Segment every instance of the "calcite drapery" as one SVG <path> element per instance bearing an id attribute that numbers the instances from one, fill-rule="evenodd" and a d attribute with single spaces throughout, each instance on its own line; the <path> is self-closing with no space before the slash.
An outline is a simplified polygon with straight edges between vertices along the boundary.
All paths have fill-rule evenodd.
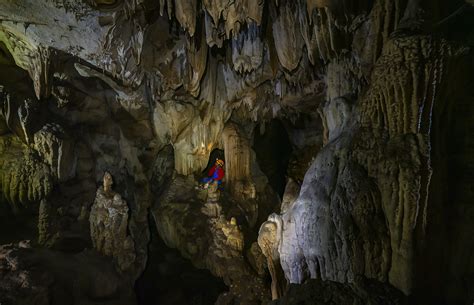
<path id="1" fill-rule="evenodd" d="M 255 187 L 251 178 L 251 150 L 249 140 L 245 138 L 245 136 L 237 124 L 228 123 L 225 128 L 222 137 L 223 137 L 225 156 L 226 182 L 229 186 L 230 191 L 236 196 L 244 200 L 247 199 L 254 199 L 256 196 L 255 191 Z"/>
<path id="2" fill-rule="evenodd" d="M 272 27 L 276 50 L 280 62 L 283 67 L 291 71 L 297 67 L 301 58 L 303 49 L 302 47 L 304 42 L 300 32 L 300 24 L 297 20 L 298 12 L 298 6 L 290 1 L 285 1 L 285 3 L 280 6 L 280 15 L 275 20 Z"/>

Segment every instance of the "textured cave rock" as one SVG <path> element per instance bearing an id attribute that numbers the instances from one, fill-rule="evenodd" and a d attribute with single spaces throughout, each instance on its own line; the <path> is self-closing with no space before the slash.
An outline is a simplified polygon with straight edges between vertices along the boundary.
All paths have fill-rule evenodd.
<path id="1" fill-rule="evenodd" d="M 263 278 L 248 261 L 246 257 L 247 250 L 251 247 L 249 243 L 252 225 L 255 220 L 247 213 L 257 210 L 259 201 L 241 202 L 239 197 L 229 202 L 229 192 L 215 196 L 218 191 L 216 184 L 205 190 L 195 190 L 196 181 L 192 175 L 187 177 L 175 174 L 158 199 L 158 204 L 152 211 L 158 232 L 168 247 L 179 250 L 182 256 L 190 260 L 196 267 L 209 269 L 213 275 L 223 279 L 230 290 L 219 298 L 218 304 L 231 304 L 237 302 L 244 304 L 261 304 L 269 299 Z"/>
<path id="2" fill-rule="evenodd" d="M 319 153 L 306 175 L 298 198 L 291 208 L 281 215 L 283 231 L 278 246 L 280 261 L 290 283 L 300 283 L 307 277 L 344 282 L 353 282 L 357 275 L 389 282 L 409 295 L 415 287 L 416 238 L 423 238 L 427 220 L 428 199 L 427 189 L 432 171 L 429 159 L 429 140 L 432 111 L 432 103 L 436 102 L 440 73 L 447 77 L 454 72 L 441 68 L 442 62 L 454 62 L 462 50 L 452 49 L 443 42 L 420 36 L 406 38 L 397 38 L 387 44 L 372 73 L 374 81 L 355 107 L 354 102 L 344 97 L 351 92 L 351 78 L 343 78 L 349 83 L 338 88 L 322 110 L 329 141 Z M 418 84 L 419 72 L 410 72 L 420 62 L 424 63 L 424 83 Z M 409 85 L 404 84 L 398 85 L 399 81 L 416 82 Z M 404 101 L 417 104 L 410 107 L 403 105 Z M 399 103 L 389 102 L 394 97 Z"/>
<path id="3" fill-rule="evenodd" d="M 311 280 L 302 285 L 298 285 L 294 284 L 290 286 L 287 294 L 279 300 L 269 303 L 274 305 L 295 304 L 329 304 L 327 305 L 346 304 L 406 304 L 406 299 L 402 293 L 391 286 L 387 286 L 375 281 L 364 281 L 349 285 L 343 285 L 336 282 L 316 280 Z"/>
<path id="4" fill-rule="evenodd" d="M 470 304 L 474 301 L 472 174 L 472 127 L 474 19 L 472 1 L 377 0 L 369 1 L 323 0 L 238 1 L 220 0 L 66 0 L 16 1 L 0 0 L 0 214 L 2 232 L 18 232 L 0 238 L 9 243 L 24 237 L 32 239 L 30 249 L 14 244 L 1 247 L 5 278 L 0 303 L 29 303 L 37 295 L 40 302 L 56 304 L 71 296 L 80 304 L 134 304 L 133 287 L 144 290 L 152 276 L 167 276 L 163 270 L 175 265 L 152 249 L 160 239 L 160 250 L 182 256 L 194 268 L 203 268 L 228 287 L 228 292 L 216 287 L 217 304 L 264 304 L 275 298 L 276 304 L 310 303 L 398 304 L 402 293 L 421 303 Z M 217 155 L 225 160 L 226 175 L 222 189 L 213 184 L 209 192 L 196 188 Z M 75 286 L 65 270 L 81 271 L 92 284 Z M 113 191 L 104 190 L 102 178 L 107 171 L 114 179 Z M 101 279 L 108 284 L 103 295 L 96 286 Z M 25 276 L 26 290 L 14 290 Z M 22 260 L 36 262 L 40 269 L 34 270 Z"/>
<path id="5" fill-rule="evenodd" d="M 127 204 L 118 193 L 114 192 L 111 188 L 112 180 L 111 174 L 105 173 L 103 187 L 100 187 L 97 191 L 95 200 L 91 210 L 89 219 L 91 238 L 94 248 L 100 253 L 105 255 L 114 257 L 115 262 L 120 271 L 125 271 L 131 267 L 135 260 L 135 252 L 134 241 L 128 233 L 129 229 L 128 225 L 129 211 Z"/>
<path id="6" fill-rule="evenodd" d="M 135 304 L 135 298 L 127 280 L 120 276 L 109 261 L 93 253 L 85 252 L 71 256 L 61 252 L 52 251 L 47 249 L 32 249 L 28 241 L 22 241 L 17 244 L 9 244 L 0 246 L 0 275 L 2 279 L 0 283 L 0 303 L 9 305 L 19 304 L 35 304 L 39 305 L 48 304 L 92 304 Z"/>

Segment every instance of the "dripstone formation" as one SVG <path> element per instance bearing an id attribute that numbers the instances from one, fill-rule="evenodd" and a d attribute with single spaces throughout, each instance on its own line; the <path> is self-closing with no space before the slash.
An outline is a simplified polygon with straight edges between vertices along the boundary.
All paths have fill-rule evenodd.
<path id="1" fill-rule="evenodd" d="M 126 202 L 122 199 L 120 195 L 112 190 L 113 179 L 109 172 L 105 172 L 103 180 L 103 186 L 98 189 L 94 203 L 92 207 L 89 220 L 90 224 L 90 229 L 92 244 L 97 251 L 107 256 L 113 256 L 118 266 L 119 270 L 124 271 L 132 265 L 135 259 L 135 252 L 133 239 L 128 234 L 128 224 L 129 210 Z"/>
<path id="2" fill-rule="evenodd" d="M 474 3 L 470 0 L 361 0 L 201 0 L 0 0 L 0 304 L 138 304 L 401 304 L 408 302 L 419 304 L 471 305 L 474 301 L 474 195 L 473 191 L 474 151 Z M 224 179 L 205 190 L 199 185 L 217 159 L 222 160 Z"/>

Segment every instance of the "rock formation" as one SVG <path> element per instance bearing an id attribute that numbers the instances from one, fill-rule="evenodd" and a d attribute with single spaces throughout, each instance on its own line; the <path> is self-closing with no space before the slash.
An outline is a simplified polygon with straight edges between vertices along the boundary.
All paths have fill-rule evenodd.
<path id="1" fill-rule="evenodd" d="M 9 245 L 0 247 L 6 281 L 0 283 L 0 303 L 29 303 L 37 295 L 39 302 L 58 304 L 70 297 L 77 304 L 133 303 L 133 289 L 145 289 L 155 270 L 169 270 L 173 260 L 155 253 L 172 253 L 196 268 L 207 269 L 206 275 L 229 288 L 214 301 L 218 304 L 251 304 L 309 302 L 383 303 L 396 304 L 406 296 L 418 303 L 471 304 L 474 300 L 473 234 L 472 149 L 474 11 L 473 0 L 434 1 L 408 0 L 341 1 L 331 0 L 205 0 L 201 1 L 181 0 L 0 0 L 0 241 Z M 222 187 L 212 184 L 209 190 L 195 189 L 198 182 L 218 156 L 226 161 Z M 104 262 L 102 277 L 76 287 L 60 269 L 78 272 L 83 265 L 87 276 L 94 277 L 98 262 Z M 109 284 L 102 295 L 95 285 L 101 279 Z M 24 277 L 28 289 L 14 292 Z M 31 240 L 28 248 L 20 248 L 19 240 Z M 29 270 L 28 259 L 36 261 L 38 269 Z"/>
<path id="2" fill-rule="evenodd" d="M 79 304 L 96 304 L 100 302 L 104 304 L 135 304 L 133 292 L 128 287 L 128 281 L 116 272 L 109 260 L 100 257 L 90 252 L 86 252 L 68 256 L 63 253 L 46 249 L 33 249 L 28 241 L 22 241 L 16 244 L 1 245 L 0 250 L 0 278 L 0 303 L 8 305 L 16 304 L 20 305 L 35 304 L 39 305 L 54 304 L 68 304 L 72 302 Z"/>
<path id="3" fill-rule="evenodd" d="M 97 251 L 104 255 L 113 257 L 120 271 L 125 271 L 132 266 L 135 260 L 135 256 L 134 241 L 128 233 L 129 231 L 128 225 L 129 211 L 127 204 L 120 195 L 112 190 L 113 180 L 110 172 L 105 172 L 103 179 L 103 186 L 97 190 L 95 201 L 92 206 L 89 219 L 92 244 Z"/>
<path id="4" fill-rule="evenodd" d="M 195 178 L 176 175 L 169 186 L 165 188 L 164 192 L 158 200 L 159 204 L 153 209 L 153 215 L 159 233 L 168 247 L 175 248 L 186 258 L 190 259 L 196 267 L 209 269 L 216 276 L 222 278 L 230 288 L 229 292 L 222 296 L 221 304 L 228 304 L 237 301 L 247 304 L 256 304 L 269 300 L 263 280 L 246 260 L 244 256 L 245 239 L 243 230 L 237 225 L 237 218 L 246 219 L 241 209 L 237 209 L 234 205 L 239 203 L 229 200 L 230 193 L 224 191 L 218 202 L 213 195 L 216 191 L 217 184 L 213 183 L 208 189 L 195 188 Z"/>
<path id="5" fill-rule="evenodd" d="M 232 217 L 230 221 L 222 226 L 221 229 L 225 236 L 227 245 L 228 245 L 235 250 L 239 251 L 243 251 L 244 247 L 244 238 L 243 234 L 240 229 L 235 218 L 236 217 Z"/>
<path id="6" fill-rule="evenodd" d="M 271 214 L 269 220 L 263 223 L 260 229 L 258 239 L 258 244 L 267 260 L 267 264 L 272 280 L 271 288 L 273 300 L 280 298 L 284 295 L 287 282 L 280 263 L 280 255 L 279 251 L 282 235 L 282 220 L 277 214 Z"/>

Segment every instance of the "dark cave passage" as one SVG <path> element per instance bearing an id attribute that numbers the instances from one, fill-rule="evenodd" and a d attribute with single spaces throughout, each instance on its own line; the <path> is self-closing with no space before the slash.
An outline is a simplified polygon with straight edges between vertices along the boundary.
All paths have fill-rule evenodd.
<path id="1" fill-rule="evenodd" d="M 135 291 L 138 305 L 211 305 L 215 303 L 219 295 L 228 290 L 225 284 L 219 279 L 213 276 L 208 270 L 195 268 L 190 261 L 183 258 L 177 250 L 168 248 L 158 234 L 153 222 L 150 222 L 151 230 L 151 241 L 149 245 L 149 256 L 145 270 L 135 284 Z"/>
<path id="2" fill-rule="evenodd" d="M 285 189 L 287 170 L 292 150 L 292 146 L 284 126 L 280 120 L 274 119 L 267 123 L 263 123 L 255 128 L 253 147 L 257 157 L 257 161 L 261 169 L 267 176 L 270 184 L 274 190 L 282 198 Z"/>

